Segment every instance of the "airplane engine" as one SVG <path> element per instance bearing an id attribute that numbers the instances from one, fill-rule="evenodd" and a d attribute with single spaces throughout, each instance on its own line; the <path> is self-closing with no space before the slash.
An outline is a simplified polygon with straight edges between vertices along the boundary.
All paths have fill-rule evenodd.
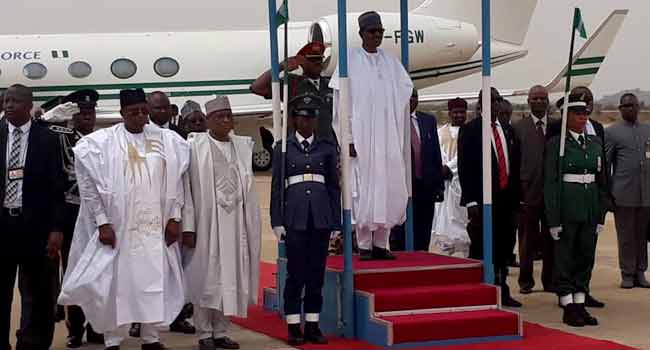
<path id="1" fill-rule="evenodd" d="M 409 15 L 410 72 L 419 71 L 434 70 L 443 66 L 470 59 L 480 47 L 480 40 L 477 28 L 472 24 L 441 18 L 419 15 Z M 321 41 L 327 46 L 324 75 L 332 75 L 338 63 L 338 15 L 331 15 L 322 18 L 312 24 L 310 31 L 310 41 Z M 384 38 L 381 48 L 390 52 L 399 57 L 401 41 L 400 18 L 399 13 L 381 13 L 382 22 L 385 29 Z M 358 33 L 358 24 L 357 20 L 360 13 L 349 13 L 348 18 L 348 48 L 361 47 L 361 38 Z"/>

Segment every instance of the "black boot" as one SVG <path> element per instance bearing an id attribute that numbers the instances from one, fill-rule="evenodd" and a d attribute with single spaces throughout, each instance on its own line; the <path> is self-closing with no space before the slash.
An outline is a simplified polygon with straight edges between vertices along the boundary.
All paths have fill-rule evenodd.
<path id="1" fill-rule="evenodd" d="M 301 325 L 299 324 L 288 324 L 288 345 L 293 346 L 297 346 L 304 345 L 305 342 L 303 334 L 301 329 Z"/>
<path id="2" fill-rule="evenodd" d="M 568 325 L 574 327 L 585 327 L 585 321 L 582 316 L 580 308 L 577 304 L 572 303 L 568 304 L 564 307 L 563 322 Z"/>
<path id="3" fill-rule="evenodd" d="M 584 324 L 590 326 L 597 326 L 598 324 L 598 320 L 594 317 L 586 310 L 585 305 L 586 304 L 574 304 L 577 305 L 578 310 L 584 321 Z"/>
<path id="4" fill-rule="evenodd" d="M 394 260 L 396 259 L 394 255 L 390 253 L 390 251 L 386 249 L 373 246 L 372 251 L 372 258 L 376 260 Z"/>
<path id="5" fill-rule="evenodd" d="M 595 308 L 604 308 L 606 304 L 600 301 L 599 301 L 592 296 L 590 295 L 592 294 L 587 293 L 585 297 L 585 305 L 586 307 Z"/>
<path id="6" fill-rule="evenodd" d="M 87 323 L 86 330 L 86 338 L 88 343 L 95 344 L 104 344 L 104 337 L 102 334 L 95 332 L 91 325 Z"/>
<path id="7" fill-rule="evenodd" d="M 328 342 L 326 338 L 323 335 L 319 327 L 319 322 L 305 322 L 305 328 L 304 337 L 305 341 L 314 344 L 327 344 Z"/>
<path id="8" fill-rule="evenodd" d="M 363 261 L 368 261 L 373 259 L 372 250 L 368 249 L 360 249 L 360 260 Z"/>
<path id="9" fill-rule="evenodd" d="M 522 304 L 518 301 L 512 298 L 511 296 L 509 287 L 507 283 L 507 269 L 503 269 L 496 268 L 495 276 L 496 284 L 501 287 L 501 303 L 503 306 L 517 308 L 522 307 Z"/>

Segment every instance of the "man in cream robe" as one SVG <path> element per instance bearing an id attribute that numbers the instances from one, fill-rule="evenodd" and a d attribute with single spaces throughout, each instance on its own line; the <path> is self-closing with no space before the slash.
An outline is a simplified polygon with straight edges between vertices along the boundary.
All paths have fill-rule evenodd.
<path id="1" fill-rule="evenodd" d="M 186 142 L 173 132 L 146 124 L 148 111 L 143 90 L 124 90 L 120 93 L 122 110 L 125 122 L 83 137 L 74 148 L 76 169 L 81 199 L 80 210 L 59 302 L 63 305 L 80 305 L 88 320 L 97 331 L 105 333 L 106 348 L 117 349 L 125 337 L 131 323 L 142 323 L 143 349 L 165 349 L 159 341 L 157 326 L 171 323 L 179 313 L 184 301 L 183 283 L 177 234 L 184 199 L 182 177 L 189 164 L 189 149 Z"/>
<path id="2" fill-rule="evenodd" d="M 351 188 L 353 200 L 353 218 L 362 259 L 395 259 L 387 249 L 389 236 L 391 228 L 404 222 L 409 193 L 408 186 L 410 163 L 410 146 L 405 142 L 410 119 L 409 100 L 414 86 L 408 74 L 398 59 L 390 54 L 378 48 L 381 43 L 384 31 L 380 17 L 376 12 L 366 12 L 359 17 L 360 34 L 363 40 L 363 47 L 350 50 L 348 55 L 351 105 L 351 112 L 347 138 L 350 142 L 351 164 Z M 339 114 L 337 109 L 341 84 L 337 68 L 329 85 L 335 90 L 335 113 L 334 120 L 335 130 L 341 135 Z"/>
<path id="3" fill-rule="evenodd" d="M 208 132 L 192 134 L 190 138 L 191 157 L 190 168 L 185 178 L 186 198 L 183 213 L 183 235 L 189 249 L 185 253 L 185 273 L 189 300 L 195 307 L 194 321 L 199 337 L 200 350 L 221 349 L 238 349 L 240 345 L 226 337 L 229 323 L 227 316 L 246 317 L 248 305 L 257 303 L 259 280 L 259 272 L 261 241 L 261 224 L 252 164 L 253 140 L 249 137 L 236 136 L 232 132 L 232 113 L 226 96 L 220 96 L 206 104 Z"/>
<path id="4" fill-rule="evenodd" d="M 461 189 L 458 175 L 457 152 L 457 145 L 459 130 L 466 120 L 467 102 L 459 97 L 448 102 L 449 117 L 450 121 L 438 130 L 443 165 L 443 174 L 445 182 L 444 202 L 436 203 L 431 244 L 450 256 L 457 253 L 463 257 L 468 257 L 470 241 L 466 228 L 468 220 L 466 207 L 460 205 Z"/>

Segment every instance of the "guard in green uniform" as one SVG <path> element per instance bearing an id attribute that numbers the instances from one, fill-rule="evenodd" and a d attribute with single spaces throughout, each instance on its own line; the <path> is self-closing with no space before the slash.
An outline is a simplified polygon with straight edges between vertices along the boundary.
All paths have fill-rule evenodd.
<path id="1" fill-rule="evenodd" d="M 549 140 L 546 147 L 544 197 L 546 214 L 551 235 L 555 241 L 555 260 L 557 291 L 564 309 L 563 322 L 571 326 L 580 327 L 587 325 L 597 326 L 598 321 L 587 312 L 584 305 L 595 257 L 596 234 L 602 230 L 607 197 L 603 151 L 600 139 L 592 135 L 587 135 L 586 126 L 588 119 L 586 102 L 583 94 L 571 94 L 567 104 L 563 104 L 563 108 L 568 108 L 567 130 L 565 140 L 565 155 L 561 161 L 559 156 L 561 137 L 555 136 Z"/>

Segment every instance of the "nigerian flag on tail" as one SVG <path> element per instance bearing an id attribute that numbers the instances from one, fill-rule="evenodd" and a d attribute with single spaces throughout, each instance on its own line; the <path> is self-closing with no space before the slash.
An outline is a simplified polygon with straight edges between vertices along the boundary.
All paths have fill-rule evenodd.
<path id="1" fill-rule="evenodd" d="M 278 27 L 287 23 L 288 23 L 289 19 L 288 4 L 288 0 L 284 0 L 281 5 L 276 14 L 276 23 Z"/>
<path id="2" fill-rule="evenodd" d="M 574 30 L 577 31 L 581 38 L 586 39 L 587 39 L 587 34 L 584 22 L 579 8 L 576 8 L 576 10 L 574 14 Z"/>

